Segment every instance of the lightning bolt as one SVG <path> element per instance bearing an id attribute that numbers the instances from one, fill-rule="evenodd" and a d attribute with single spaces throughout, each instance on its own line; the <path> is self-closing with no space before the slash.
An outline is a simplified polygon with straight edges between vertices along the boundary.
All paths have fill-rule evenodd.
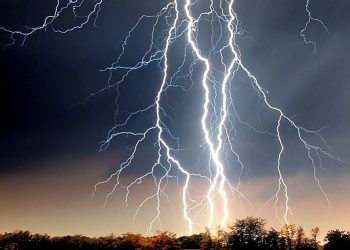
<path id="1" fill-rule="evenodd" d="M 314 41 L 308 38 L 305 32 L 307 31 L 311 23 L 314 22 L 320 24 L 323 29 L 328 33 L 329 33 L 329 31 L 323 21 L 317 18 L 313 17 L 309 8 L 310 6 L 310 0 L 307 0 L 305 6 L 305 11 L 307 14 L 307 20 L 303 28 L 300 32 L 300 35 L 305 43 L 310 45 L 313 46 L 315 53 L 317 50 L 317 43 Z"/>
<path id="2" fill-rule="evenodd" d="M 185 0 L 174 0 L 169 2 L 155 14 L 141 16 L 125 36 L 121 46 L 121 51 L 113 63 L 100 71 L 109 73 L 109 78 L 106 86 L 88 96 L 86 100 L 109 89 L 116 89 L 116 106 L 115 125 L 108 131 L 106 139 L 101 143 L 101 152 L 110 146 L 111 142 L 121 137 L 128 138 L 134 142 L 130 153 L 115 172 L 94 186 L 93 195 L 105 184 L 114 183 L 105 197 L 105 205 L 113 194 L 121 189 L 125 190 L 124 205 L 128 206 L 130 194 L 135 187 L 145 181 L 150 179 L 155 187 L 154 191 L 139 203 L 134 215 L 134 221 L 147 202 L 155 201 L 154 215 L 147 228 L 147 234 L 151 234 L 156 222 L 161 227 L 162 200 L 170 200 L 166 192 L 169 182 L 173 181 L 180 186 L 182 201 L 182 215 L 187 225 L 189 235 L 194 232 L 194 226 L 207 227 L 213 232 L 217 222 L 220 228 L 225 228 L 232 216 L 229 212 L 230 204 L 229 195 L 242 199 L 252 206 L 250 201 L 240 190 L 241 178 L 245 167 L 238 152 L 235 137 L 237 129 L 234 125 L 238 123 L 257 133 L 268 135 L 277 141 L 279 148 L 276 158 L 277 186 L 276 191 L 260 210 L 270 202 L 274 201 L 276 216 L 281 222 L 289 224 L 289 216 L 292 212 L 283 162 L 286 146 L 281 127 L 286 123 L 296 131 L 297 139 L 305 149 L 313 171 L 313 175 L 316 184 L 330 206 L 330 201 L 318 177 L 317 168 L 322 166 L 321 155 L 344 164 L 348 163 L 330 153 L 326 141 L 321 135 L 322 130 L 310 130 L 299 125 L 280 108 L 272 104 L 268 92 L 249 69 L 242 61 L 239 47 L 236 41 L 244 32 L 240 30 L 238 16 L 234 9 L 234 0 L 205 1 Z M 202 87 L 203 93 L 202 114 L 199 122 L 203 135 L 203 142 L 200 146 L 202 150 L 198 157 L 198 164 L 204 159 L 208 159 L 206 169 L 210 173 L 204 175 L 202 171 L 192 172 L 176 155 L 181 151 L 180 138 L 174 135 L 169 125 L 172 121 L 164 100 L 170 89 L 176 88 L 188 93 L 199 82 Z M 53 13 L 45 18 L 40 25 L 22 30 L 14 30 L 0 26 L 0 30 L 10 35 L 9 47 L 18 41 L 20 46 L 34 33 L 51 28 L 54 32 L 65 34 L 84 27 L 92 22 L 95 27 L 103 5 L 103 0 L 95 1 L 87 15 L 79 14 L 80 10 L 89 5 L 83 0 L 72 0 L 64 2 L 58 0 Z M 157 64 L 160 69 L 162 77 L 157 92 L 149 105 L 129 113 L 121 120 L 118 101 L 121 94 L 120 87 L 131 74 L 151 64 Z M 248 83 L 256 92 L 264 107 L 275 115 L 275 123 L 274 132 L 261 131 L 240 118 L 232 93 L 234 84 L 238 74 L 243 74 L 249 79 Z M 148 48 L 137 62 L 131 65 L 125 65 L 121 63 L 128 52 L 128 47 L 138 29 L 146 20 L 152 22 Z M 134 164 L 135 158 L 150 140 L 153 144 L 156 156 L 148 171 L 132 180 L 125 185 L 122 181 L 123 173 Z M 313 17 L 309 8 L 310 0 L 306 0 L 305 9 L 308 18 L 300 34 L 304 42 L 311 45 L 316 49 L 316 43 L 308 38 L 305 33 L 312 22 L 318 23 L 328 32 L 326 25 L 318 18 Z M 131 130 L 128 126 L 132 120 L 137 119 L 143 115 L 156 115 L 152 125 L 138 130 Z M 229 160 L 224 157 L 228 154 L 232 155 L 240 169 L 236 185 L 232 184 L 227 173 Z M 183 61 L 174 69 L 171 62 L 171 47 L 181 43 L 183 47 Z M 76 21 L 67 30 L 54 27 L 64 13 L 71 11 Z M 201 26 L 204 21 L 210 24 L 210 38 L 200 35 Z M 194 179 L 198 179 L 208 187 L 205 192 L 194 186 Z M 319 145 L 311 143 L 307 137 L 312 135 L 319 138 L 323 142 Z M 196 219 L 202 214 L 208 214 L 208 221 L 199 223 Z M 198 64 L 205 68 L 198 73 L 195 69 Z M 122 72 L 116 80 L 113 76 L 115 71 Z M 200 74 L 200 82 L 195 81 L 195 74 Z M 281 206 L 283 220 L 278 216 Z M 210 48 L 202 49 L 207 42 Z M 190 81 L 190 85 L 185 84 L 186 79 Z"/>

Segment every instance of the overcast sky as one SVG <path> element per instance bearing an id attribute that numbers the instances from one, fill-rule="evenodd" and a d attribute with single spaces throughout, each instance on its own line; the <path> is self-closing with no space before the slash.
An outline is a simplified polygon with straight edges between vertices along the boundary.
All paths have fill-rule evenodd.
<path id="1" fill-rule="evenodd" d="M 117 138 L 103 153 L 98 150 L 115 120 L 126 118 L 124 111 L 134 111 L 152 103 L 162 75 L 157 62 L 129 76 L 120 88 L 119 105 L 120 115 L 116 117 L 116 89 L 110 89 L 86 99 L 91 94 L 106 86 L 110 74 L 99 71 L 114 62 L 121 49 L 122 42 L 128 31 L 143 13 L 149 15 L 158 12 L 167 2 L 159 0 L 141 1 L 104 1 L 95 28 L 92 21 L 81 29 L 65 34 L 54 33 L 52 28 L 63 29 L 70 27 L 74 22 L 72 15 L 67 13 L 45 31 L 39 31 L 28 37 L 23 47 L 19 36 L 13 45 L 0 52 L 1 111 L 0 172 L 0 231 L 21 229 L 58 234 L 80 233 L 97 236 L 111 232 L 145 231 L 154 211 L 154 203 L 148 204 L 133 225 L 133 214 L 148 189 L 152 191 L 151 180 L 146 181 L 142 190 L 136 189 L 128 208 L 122 205 L 124 192 L 116 193 L 105 208 L 101 207 L 109 186 L 102 188 L 92 200 L 93 185 L 115 171 L 130 151 L 133 141 L 128 138 Z M 323 21 L 329 32 L 316 22 L 312 22 L 305 34 L 317 44 L 317 51 L 312 45 L 304 43 L 300 33 L 307 20 L 304 1 L 280 0 L 237 0 L 235 6 L 243 36 L 237 38 L 243 62 L 269 92 L 270 103 L 281 108 L 298 124 L 311 130 L 323 129 L 322 134 L 327 141 L 331 153 L 350 163 L 349 145 L 350 141 L 350 66 L 349 47 L 350 3 L 346 0 L 332 1 L 328 0 L 310 1 L 310 9 L 313 16 Z M 322 156 L 323 165 L 317 167 L 318 175 L 332 203 L 330 214 L 327 204 L 313 177 L 313 168 L 301 143 L 297 141 L 296 132 L 286 123 L 282 123 L 282 132 L 287 148 L 282 161 L 282 169 L 290 186 L 291 204 L 294 214 L 289 221 L 310 227 L 318 224 L 323 231 L 338 227 L 343 228 L 350 224 L 348 213 L 350 209 L 349 189 L 350 171 L 349 165 Z M 182 83 L 188 91 L 170 90 L 164 101 L 165 110 L 174 117 L 173 121 L 166 119 L 174 134 L 180 138 L 179 159 L 188 170 L 207 174 L 206 156 L 198 160 L 204 139 L 199 126 L 202 109 L 202 91 L 199 79 L 202 68 L 196 64 L 193 85 L 185 77 Z M 276 193 L 276 159 L 278 152 L 278 142 L 274 136 L 254 132 L 241 124 L 237 124 L 237 132 L 234 137 L 235 147 L 246 167 L 242 177 L 242 188 L 247 194 L 256 210 Z M 253 125 L 258 130 L 274 133 L 277 117 L 266 109 L 242 72 L 232 83 L 232 96 L 241 119 Z M 5 0 L 0 2 L 0 26 L 23 31 L 25 26 L 36 26 L 55 9 L 55 2 Z M 163 203 L 164 209 L 165 229 L 181 234 L 186 232 L 185 222 L 177 223 L 181 212 L 178 206 L 180 191 L 175 182 L 170 184 L 168 192 L 174 201 Z M 149 170 L 155 157 L 154 136 L 144 143 L 131 168 L 123 177 L 125 183 Z M 151 23 L 146 21 L 135 31 L 122 62 L 131 65 L 148 47 Z M 258 215 L 270 220 L 271 225 L 280 226 L 274 216 L 273 203 L 269 205 L 258 214 L 244 202 L 242 211 L 237 198 L 232 201 L 231 215 L 235 218 L 246 215 Z M 126 128 L 132 130 L 140 130 L 155 121 L 154 113 L 148 113 L 133 120 Z M 180 38 L 171 48 L 171 62 L 175 65 L 182 59 L 184 40 Z M 226 161 L 228 179 L 236 184 L 239 170 L 230 156 Z M 4 46 L 11 41 L 8 33 L 0 31 L 0 46 Z M 310 135 L 309 140 L 314 143 L 323 143 L 317 138 Z M 196 180 L 198 187 L 207 188 L 206 184 Z M 121 72 L 115 72 L 114 79 L 121 76 Z M 84 6 L 83 11 L 89 10 L 89 6 Z"/>

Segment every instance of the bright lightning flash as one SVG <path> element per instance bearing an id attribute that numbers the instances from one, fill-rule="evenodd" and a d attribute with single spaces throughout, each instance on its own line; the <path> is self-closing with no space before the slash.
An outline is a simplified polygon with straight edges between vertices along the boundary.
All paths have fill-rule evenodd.
<path id="1" fill-rule="evenodd" d="M 155 201 L 156 205 L 153 219 L 149 223 L 147 233 L 151 234 L 155 223 L 161 224 L 161 204 L 163 199 L 170 199 L 164 190 L 172 179 L 181 186 L 183 217 L 188 226 L 188 233 L 192 235 L 195 226 L 200 225 L 214 231 L 217 222 L 220 228 L 224 228 L 232 216 L 229 212 L 230 203 L 229 194 L 240 197 L 250 204 L 249 200 L 240 190 L 240 181 L 244 166 L 237 151 L 233 139 L 232 132 L 236 133 L 235 123 L 239 123 L 258 133 L 262 133 L 273 137 L 279 145 L 279 150 L 276 155 L 277 167 L 277 191 L 270 200 L 275 202 L 276 216 L 284 223 L 289 223 L 288 218 L 292 212 L 289 202 L 288 188 L 283 171 L 282 159 L 286 148 L 281 128 L 283 123 L 289 124 L 296 132 L 297 138 L 306 151 L 312 167 L 315 183 L 330 205 L 330 201 L 317 176 L 317 164 L 321 165 L 321 155 L 345 163 L 339 158 L 329 153 L 327 145 L 319 130 L 309 130 L 299 125 L 271 102 L 268 93 L 257 79 L 242 62 L 239 48 L 235 39 L 242 34 L 234 7 L 234 0 L 171 0 L 155 14 L 141 16 L 127 34 L 121 46 L 121 52 L 114 62 L 102 71 L 109 73 L 108 85 L 92 94 L 89 98 L 115 87 L 117 91 L 116 104 L 120 94 L 119 88 L 131 74 L 151 64 L 158 64 L 161 69 L 162 77 L 158 90 L 151 104 L 131 112 L 122 120 L 118 119 L 119 109 L 116 114 L 116 124 L 108 133 L 106 140 L 102 143 L 101 150 L 106 149 L 112 141 L 120 137 L 127 137 L 135 140 L 130 153 L 115 172 L 95 185 L 93 196 L 100 186 L 114 182 L 112 189 L 106 194 L 105 203 L 120 187 L 126 190 L 124 204 L 128 205 L 130 193 L 135 186 L 150 178 L 154 184 L 156 190 L 140 202 L 135 214 L 134 220 L 146 203 Z M 163 100 L 169 90 L 175 88 L 188 92 L 195 84 L 201 84 L 203 93 L 202 114 L 199 122 L 203 135 L 202 154 L 198 156 L 198 160 L 205 155 L 207 160 L 206 173 L 192 171 L 177 157 L 177 153 L 181 150 L 179 140 L 172 132 L 168 124 L 171 118 L 167 111 Z M 22 46 L 28 37 L 34 33 L 51 28 L 56 32 L 64 34 L 97 22 L 103 6 L 103 0 L 94 1 L 92 8 L 85 0 L 76 0 L 64 1 L 58 0 L 53 14 L 45 17 L 41 25 L 23 31 L 0 27 L 0 31 L 9 33 L 11 41 L 8 45 L 14 45 L 18 40 Z M 276 116 L 274 132 L 260 131 L 241 119 L 236 109 L 231 87 L 239 72 L 250 78 L 250 83 L 265 107 Z M 147 173 L 139 176 L 126 185 L 121 185 L 121 178 L 125 170 L 133 164 L 136 156 L 142 149 L 146 140 L 153 140 L 157 156 L 154 160 Z M 146 22 L 153 21 L 149 45 L 142 58 L 132 65 L 120 64 L 129 49 L 130 41 L 139 26 Z M 312 21 L 318 23 L 328 32 L 326 26 L 320 19 L 312 17 L 309 7 L 311 0 L 307 0 L 305 7 L 307 21 L 300 34 L 306 44 L 311 44 L 316 51 L 316 43 L 309 39 L 305 33 Z M 145 114 L 155 114 L 154 124 L 140 131 L 127 129 L 130 121 Z M 224 157 L 228 150 L 235 159 L 241 171 L 234 186 L 227 175 L 227 162 Z M 77 21 L 68 29 L 55 28 L 55 24 L 65 12 L 72 12 Z M 170 56 L 172 46 L 181 44 L 183 49 L 183 61 L 175 69 Z M 209 188 L 200 196 L 193 194 L 197 191 L 193 179 L 199 180 Z M 203 23 L 210 26 L 210 38 L 200 33 Z M 322 141 L 321 145 L 312 144 L 307 138 L 310 134 L 316 136 Z M 208 222 L 197 222 L 198 215 L 207 213 Z M 91 8 L 87 15 L 82 15 L 78 12 L 87 6 Z M 114 80 L 113 75 L 114 71 L 123 72 L 118 79 Z M 194 73 L 196 65 L 204 67 L 200 72 Z M 191 87 L 184 83 L 185 79 L 190 79 Z M 196 74 L 200 74 L 200 81 L 194 80 Z M 279 207 L 281 207 L 283 220 L 279 217 Z M 157 33 L 162 27 L 164 32 Z M 202 48 L 209 44 L 209 49 Z"/>

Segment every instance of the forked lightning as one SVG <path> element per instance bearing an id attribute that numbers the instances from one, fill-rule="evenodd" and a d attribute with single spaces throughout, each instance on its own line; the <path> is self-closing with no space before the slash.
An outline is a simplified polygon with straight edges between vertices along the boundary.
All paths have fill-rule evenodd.
<path id="1" fill-rule="evenodd" d="M 182 215 L 190 234 L 207 226 L 213 233 L 216 227 L 225 228 L 234 214 L 230 214 L 230 207 L 237 205 L 230 200 L 230 195 L 243 199 L 250 204 L 249 200 L 240 190 L 240 182 L 244 166 L 237 151 L 233 134 L 237 132 L 234 123 L 239 123 L 258 133 L 263 133 L 271 136 L 277 141 L 279 148 L 276 157 L 277 188 L 273 196 L 268 202 L 275 202 L 276 216 L 284 223 L 289 224 L 289 216 L 292 212 L 286 179 L 283 168 L 282 159 L 286 148 L 281 129 L 282 123 L 286 123 L 294 129 L 299 141 L 306 151 L 310 161 L 316 185 L 330 205 L 329 199 L 321 184 L 316 171 L 322 155 L 343 163 L 345 162 L 330 153 L 320 130 L 310 130 L 299 125 L 281 109 L 273 105 L 267 91 L 254 75 L 242 61 L 237 39 L 242 33 L 233 0 L 171 0 L 154 15 L 142 15 L 129 31 L 123 41 L 120 54 L 110 66 L 101 71 L 109 73 L 108 84 L 87 98 L 91 98 L 111 88 L 117 89 L 116 104 L 121 93 L 118 88 L 123 85 L 131 74 L 151 64 L 158 64 L 161 70 L 161 81 L 151 104 L 133 111 L 122 120 L 118 116 L 119 108 L 116 114 L 116 124 L 110 130 L 100 149 L 105 150 L 113 140 L 127 136 L 134 141 L 130 154 L 110 176 L 95 185 L 93 195 L 103 186 L 113 182 L 112 188 L 105 197 L 105 203 L 121 188 L 125 190 L 124 204 L 128 205 L 132 189 L 146 180 L 151 180 L 155 188 L 154 192 L 141 201 L 135 211 L 134 221 L 147 202 L 156 202 L 154 214 L 146 230 L 151 235 L 157 222 L 161 226 L 162 201 L 169 198 L 165 190 L 171 181 L 181 186 Z M 206 172 L 193 172 L 176 154 L 181 150 L 180 139 L 174 135 L 169 125 L 171 118 L 163 101 L 171 88 L 177 88 L 187 92 L 191 91 L 193 86 L 199 84 L 202 88 L 202 102 L 201 115 L 198 121 L 203 137 L 202 152 L 198 157 L 199 161 L 206 159 Z M 0 31 L 9 34 L 10 41 L 8 46 L 18 44 L 22 46 L 33 33 L 50 30 L 64 34 L 83 28 L 87 25 L 95 25 L 103 11 L 104 0 L 94 1 L 93 5 L 86 0 L 74 0 L 66 1 L 58 0 L 53 13 L 45 18 L 40 25 L 22 30 L 15 30 L 5 27 L 0 27 Z M 260 131 L 241 119 L 236 109 L 232 86 L 239 72 L 244 74 L 250 80 L 249 84 L 255 90 L 263 105 L 275 115 L 274 132 Z M 123 173 L 134 163 L 134 159 L 143 149 L 145 142 L 154 140 L 156 156 L 150 166 L 148 172 L 132 180 L 126 185 L 122 184 Z M 124 57 L 128 55 L 129 45 L 138 27 L 147 21 L 152 23 L 149 44 L 141 59 L 131 66 L 121 64 Z M 316 50 L 316 43 L 307 37 L 306 33 L 311 23 L 315 23 L 328 32 L 326 25 L 319 19 L 312 16 L 310 9 L 310 0 L 305 3 L 306 22 L 300 33 L 302 40 Z M 154 114 L 155 118 L 153 125 L 138 131 L 127 129 L 131 120 L 136 119 L 145 114 Z M 228 151 L 232 155 L 240 169 L 237 183 L 232 183 L 232 177 L 227 175 L 229 166 L 224 159 Z M 65 13 L 71 13 L 77 21 L 67 29 L 61 29 L 55 25 Z M 182 61 L 175 68 L 170 55 L 175 46 L 182 48 Z M 307 140 L 309 135 L 317 136 L 322 143 L 318 145 Z M 199 196 L 196 186 L 199 182 L 207 188 Z M 87 15 L 79 15 L 80 9 L 91 7 Z M 209 27 L 210 35 L 203 35 L 202 30 Z M 207 214 L 207 221 L 199 220 L 201 214 Z M 115 71 L 122 72 L 117 80 L 114 76 Z M 185 83 L 185 79 L 190 79 L 190 86 Z M 209 49 L 204 49 L 209 44 Z"/>

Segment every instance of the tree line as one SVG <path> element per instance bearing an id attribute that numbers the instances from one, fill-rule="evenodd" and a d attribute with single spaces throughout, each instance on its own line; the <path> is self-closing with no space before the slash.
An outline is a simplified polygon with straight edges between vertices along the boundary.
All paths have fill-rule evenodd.
<path id="1" fill-rule="evenodd" d="M 117 236 L 112 234 L 104 237 L 88 237 L 80 235 L 56 237 L 51 237 L 46 234 L 32 234 L 28 231 L 17 231 L 10 233 L 0 234 L 0 250 L 108 250 L 159 249 L 163 250 L 182 249 L 203 249 L 208 250 L 215 249 L 252 250 L 313 250 L 317 249 L 332 250 L 350 250 L 350 232 L 335 230 L 329 230 L 324 239 L 325 243 L 322 247 L 318 238 L 320 229 L 316 227 L 311 230 L 309 238 L 302 227 L 293 224 L 285 225 L 278 231 L 272 228 L 266 230 L 266 220 L 254 217 L 248 217 L 244 219 L 238 219 L 226 230 L 219 230 L 214 234 L 207 230 L 203 233 L 186 236 L 176 237 L 176 234 L 166 231 L 159 231 L 155 236 L 144 236 L 140 234 L 132 233 L 127 233 Z"/>

